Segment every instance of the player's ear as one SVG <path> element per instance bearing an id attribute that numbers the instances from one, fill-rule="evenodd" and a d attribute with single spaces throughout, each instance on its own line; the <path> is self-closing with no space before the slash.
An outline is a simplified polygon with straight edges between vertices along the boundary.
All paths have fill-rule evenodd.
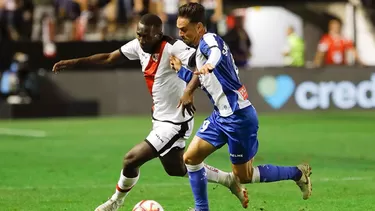
<path id="1" fill-rule="evenodd" d="M 199 22 L 196 24 L 196 28 L 197 32 L 202 32 L 200 31 L 204 30 L 204 26 L 203 23 Z"/>

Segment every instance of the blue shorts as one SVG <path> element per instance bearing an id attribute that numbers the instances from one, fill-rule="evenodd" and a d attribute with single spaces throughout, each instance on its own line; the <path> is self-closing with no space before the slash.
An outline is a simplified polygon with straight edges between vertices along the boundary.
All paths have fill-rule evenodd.
<path id="1" fill-rule="evenodd" d="M 197 136 L 211 144 L 217 148 L 221 148 L 223 145 L 228 144 L 229 151 L 231 162 L 234 164 L 244 164 L 253 158 L 256 154 L 258 150 L 258 140 L 257 136 L 258 130 L 258 120 L 256 110 L 252 105 L 236 111 L 231 115 L 227 117 L 222 117 L 215 111 L 205 120 L 199 129 L 196 134 Z"/>

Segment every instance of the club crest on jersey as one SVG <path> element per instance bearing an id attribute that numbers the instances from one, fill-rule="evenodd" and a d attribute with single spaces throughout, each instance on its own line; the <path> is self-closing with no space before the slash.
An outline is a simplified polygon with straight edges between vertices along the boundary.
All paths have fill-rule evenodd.
<path id="1" fill-rule="evenodd" d="M 153 54 L 152 57 L 153 61 L 157 62 L 159 58 L 159 54 Z"/>

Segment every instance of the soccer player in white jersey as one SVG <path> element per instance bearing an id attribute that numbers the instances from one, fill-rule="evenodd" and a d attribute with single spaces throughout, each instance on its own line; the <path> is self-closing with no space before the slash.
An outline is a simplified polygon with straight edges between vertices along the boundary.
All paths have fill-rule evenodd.
<path id="1" fill-rule="evenodd" d="M 95 209 L 98 211 L 113 211 L 118 210 L 124 202 L 125 197 L 137 182 L 139 178 L 139 168 L 145 163 L 152 159 L 159 157 L 160 160 L 166 172 L 171 176 L 178 176 L 182 177 L 187 176 L 187 169 L 183 162 L 183 155 L 186 141 L 192 133 L 193 125 L 193 112 L 185 116 L 181 109 L 177 108 L 178 101 L 183 94 L 186 84 L 175 72 L 170 66 L 170 56 L 174 55 L 182 60 L 183 65 L 188 65 L 189 59 L 194 54 L 195 49 L 191 48 L 180 40 L 176 40 L 163 35 L 162 30 L 162 22 L 158 16 L 151 14 L 147 14 L 142 16 L 137 28 L 137 38 L 124 45 L 118 50 L 111 53 L 96 54 L 88 57 L 60 61 L 54 65 L 53 70 L 56 73 L 62 70 L 77 67 L 85 67 L 114 64 L 124 58 L 130 60 L 140 60 L 143 74 L 145 78 L 148 89 L 153 99 L 153 128 L 145 140 L 132 148 L 125 156 L 123 162 L 123 167 L 116 187 L 116 191 L 110 199 Z M 224 172 L 211 166 L 205 165 L 208 179 L 214 183 L 219 183 L 227 187 L 238 197 L 238 187 L 242 185 L 235 180 L 233 174 Z"/>
<path id="2" fill-rule="evenodd" d="M 180 104 L 189 111 L 191 109 L 193 92 L 199 86 L 206 92 L 214 107 L 214 111 L 203 123 L 197 132 L 184 155 L 184 161 L 187 167 L 192 191 L 194 195 L 196 211 L 209 211 L 207 192 L 207 179 L 203 161 L 208 156 L 223 145 L 228 144 L 230 158 L 234 175 L 242 183 L 271 182 L 286 180 L 293 180 L 300 187 L 304 199 L 309 199 L 312 190 L 310 178 L 311 168 L 307 163 L 296 166 L 259 165 L 253 168 L 253 161 L 258 149 L 258 118 L 254 107 L 248 99 L 248 95 L 245 87 L 240 81 L 237 68 L 234 63 L 230 50 L 221 37 L 215 34 L 206 32 L 204 21 L 205 10 L 203 6 L 197 3 L 189 3 L 180 7 L 177 22 L 179 33 L 184 42 L 193 47 L 197 48 L 196 57 L 196 68 L 195 75 L 181 63 L 178 58 L 171 57 L 171 67 L 178 71 L 178 75 L 185 76 L 184 80 L 189 82 L 183 96 L 180 100 Z M 242 204 L 244 208 L 248 207 L 248 199 L 245 188 L 243 190 Z"/>

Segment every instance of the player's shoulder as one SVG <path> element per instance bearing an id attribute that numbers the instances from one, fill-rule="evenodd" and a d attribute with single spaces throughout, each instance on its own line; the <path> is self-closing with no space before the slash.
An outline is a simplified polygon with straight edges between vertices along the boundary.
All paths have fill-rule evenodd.
<path id="1" fill-rule="evenodd" d="M 171 45 L 173 45 L 176 41 L 176 39 L 170 36 L 164 35 L 163 36 L 162 41 L 164 41 Z"/>
<path id="2" fill-rule="evenodd" d="M 206 32 L 203 36 L 203 38 L 208 37 L 212 37 L 219 36 L 215 33 L 209 32 Z"/>
<path id="3" fill-rule="evenodd" d="M 165 37 L 164 40 L 168 43 L 169 47 L 169 52 L 173 54 L 174 53 L 185 51 L 187 50 L 191 50 L 191 47 L 190 47 L 181 40 L 169 37 Z"/>
<path id="4" fill-rule="evenodd" d="M 208 32 L 209 33 L 205 33 L 200 41 L 201 46 L 207 46 L 205 45 L 212 46 L 218 46 L 221 41 L 222 43 L 222 38 L 218 35 L 217 34 Z"/>
<path id="5" fill-rule="evenodd" d="M 163 40 L 167 42 L 169 45 L 173 46 L 186 45 L 184 42 L 178 39 L 168 36 L 163 36 Z"/>
<path id="6" fill-rule="evenodd" d="M 215 33 L 208 32 L 204 34 L 202 38 L 202 40 L 213 39 L 217 40 L 221 40 L 222 38 L 222 37 Z"/>
<path id="7" fill-rule="evenodd" d="M 130 48 L 134 50 L 138 50 L 140 48 L 140 44 L 138 38 L 137 40 L 136 38 L 126 43 L 121 47 L 124 48 Z"/>
<path id="8" fill-rule="evenodd" d="M 327 42 L 332 40 L 330 35 L 329 34 L 325 34 L 321 37 L 321 41 Z"/>
<path id="9" fill-rule="evenodd" d="M 133 39 L 126 43 L 127 44 L 135 45 L 139 45 L 139 40 L 136 38 Z"/>

